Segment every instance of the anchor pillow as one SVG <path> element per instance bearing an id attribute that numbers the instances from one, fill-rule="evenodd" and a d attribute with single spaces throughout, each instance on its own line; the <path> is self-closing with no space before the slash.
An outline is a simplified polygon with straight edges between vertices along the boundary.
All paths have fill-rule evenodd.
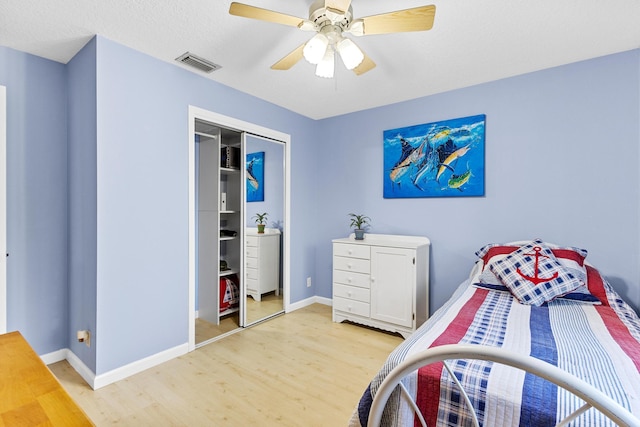
<path id="1" fill-rule="evenodd" d="M 562 247 L 544 242 L 540 239 L 536 239 L 539 243 L 551 249 L 558 262 L 578 279 L 583 284 L 569 293 L 558 297 L 557 300 L 563 300 L 587 304 L 600 305 L 601 301 L 589 292 L 587 281 L 587 274 L 585 264 L 585 259 L 588 253 L 586 249 L 575 247 Z M 500 291 L 509 292 L 509 290 L 491 270 L 489 265 L 506 257 L 521 247 L 532 242 L 532 240 L 500 244 L 494 243 L 486 245 L 476 252 L 480 259 L 477 266 L 470 275 L 472 282 L 476 287 Z"/>
<path id="2" fill-rule="evenodd" d="M 588 253 L 586 249 L 575 247 L 563 247 L 553 244 L 545 242 L 540 239 L 535 239 L 534 241 L 538 242 L 551 249 L 554 254 L 561 263 L 565 264 L 565 261 L 572 261 L 576 264 L 570 266 L 569 264 L 565 265 L 568 267 L 580 269 L 586 277 L 586 270 L 584 266 L 585 259 Z M 532 240 L 527 241 L 522 241 L 503 244 L 495 243 L 487 244 L 476 252 L 476 256 L 483 260 L 485 267 L 495 256 L 508 255 L 524 245 L 530 244 Z"/>
<path id="3" fill-rule="evenodd" d="M 520 248 L 501 260 L 489 264 L 489 268 L 521 303 L 529 305 L 539 306 L 558 297 L 568 294 L 584 284 L 578 277 L 560 263 L 550 249 L 543 245 L 542 241 L 536 240 Z"/>
<path id="4" fill-rule="evenodd" d="M 601 301 L 589 291 L 586 284 L 583 284 L 569 293 L 557 297 L 554 301 L 568 301 L 578 303 L 596 305 L 602 305 Z M 472 281 L 474 287 L 510 293 L 510 291 L 490 269 L 491 268 L 487 268 L 476 276 L 476 281 Z M 557 259 L 562 263 L 562 258 Z M 503 259 L 506 255 L 502 257 Z"/>

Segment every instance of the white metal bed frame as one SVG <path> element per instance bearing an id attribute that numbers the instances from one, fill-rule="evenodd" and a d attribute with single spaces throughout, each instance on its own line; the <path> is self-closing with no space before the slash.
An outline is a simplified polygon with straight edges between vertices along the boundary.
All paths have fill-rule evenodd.
<path id="1" fill-rule="evenodd" d="M 435 347 L 412 355 L 399 364 L 388 374 L 379 387 L 373 400 L 369 415 L 368 427 L 379 427 L 387 401 L 396 387 L 400 386 L 401 394 L 409 403 L 420 420 L 423 427 L 427 427 L 423 416 L 407 390 L 401 382 L 402 378 L 423 366 L 442 361 L 453 380 L 459 388 L 464 399 L 471 411 L 476 427 L 480 426 L 467 394 L 451 370 L 446 360 L 451 359 L 470 359 L 490 361 L 510 366 L 531 373 L 547 380 L 583 399 L 586 403 L 556 425 L 563 427 L 592 407 L 596 409 L 620 426 L 640 427 L 640 420 L 619 404 L 596 388 L 582 380 L 555 366 L 533 357 L 494 347 L 479 345 L 453 344 Z"/>

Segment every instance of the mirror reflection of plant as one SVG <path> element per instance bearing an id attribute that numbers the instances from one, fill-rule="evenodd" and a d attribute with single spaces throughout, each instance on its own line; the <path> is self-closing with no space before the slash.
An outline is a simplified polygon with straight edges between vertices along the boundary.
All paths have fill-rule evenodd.
<path id="1" fill-rule="evenodd" d="M 352 228 L 359 229 L 365 229 L 362 227 L 368 225 L 371 220 L 368 216 L 361 214 L 348 213 L 351 218 L 351 222 L 350 225 Z"/>
<path id="2" fill-rule="evenodd" d="M 251 218 L 255 219 L 256 224 L 264 224 L 266 223 L 268 214 L 266 212 L 261 214 L 259 213 L 257 213 Z"/>

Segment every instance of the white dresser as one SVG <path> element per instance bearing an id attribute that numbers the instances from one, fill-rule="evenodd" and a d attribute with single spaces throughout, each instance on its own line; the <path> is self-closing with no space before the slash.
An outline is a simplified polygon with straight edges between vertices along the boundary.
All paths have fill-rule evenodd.
<path id="1" fill-rule="evenodd" d="M 427 237 L 366 234 L 364 240 L 355 240 L 353 235 L 347 238 L 333 240 L 333 322 L 341 322 L 346 320 L 402 334 L 405 338 L 429 318 L 429 257 L 430 241 Z"/>
<path id="2" fill-rule="evenodd" d="M 261 296 L 267 293 L 275 291 L 275 295 L 279 295 L 280 289 L 280 241 L 281 234 L 279 230 L 267 228 L 264 234 L 259 234 L 255 228 L 247 228 L 245 231 L 245 263 L 246 293 L 256 301 L 261 301 Z"/>

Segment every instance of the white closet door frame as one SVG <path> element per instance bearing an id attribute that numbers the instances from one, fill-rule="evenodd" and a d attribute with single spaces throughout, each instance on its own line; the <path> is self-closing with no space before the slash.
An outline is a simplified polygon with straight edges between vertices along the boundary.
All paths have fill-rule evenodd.
<path id="1" fill-rule="evenodd" d="M 7 313 L 6 262 L 6 132 L 7 125 L 6 114 L 6 87 L 0 85 L 0 333 L 7 333 Z"/>
<path id="2" fill-rule="evenodd" d="M 195 120 L 200 119 L 227 128 L 284 142 L 285 152 L 285 209 L 284 216 L 285 226 L 283 260 L 283 299 L 285 312 L 289 312 L 290 288 L 290 194 L 291 183 L 290 178 L 290 151 L 291 135 L 216 113 L 194 106 L 189 106 L 188 145 L 189 203 L 189 224 L 188 228 L 189 242 L 188 305 L 189 327 L 188 334 L 188 351 L 195 351 L 195 273 L 196 269 L 195 256 L 196 249 L 195 240 L 195 137 Z"/>

